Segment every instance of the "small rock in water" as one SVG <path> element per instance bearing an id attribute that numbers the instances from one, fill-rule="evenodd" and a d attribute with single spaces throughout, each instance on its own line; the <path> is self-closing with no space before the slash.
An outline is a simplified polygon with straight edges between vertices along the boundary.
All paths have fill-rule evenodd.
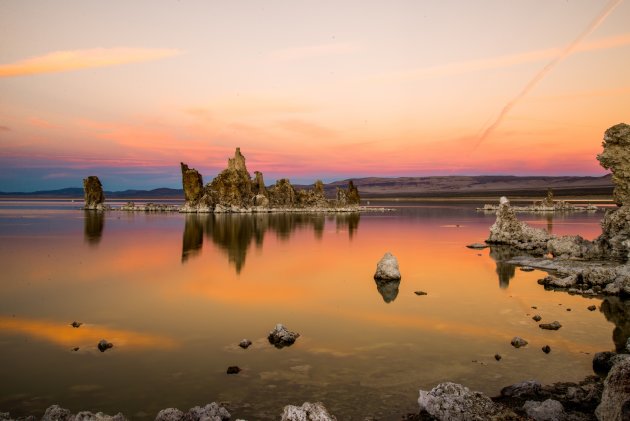
<path id="1" fill-rule="evenodd" d="M 426 295 L 428 295 L 427 292 L 421 291 L 415 291 L 414 293 L 419 296 Z"/>
<path id="2" fill-rule="evenodd" d="M 72 327 L 75 328 L 79 328 L 83 323 L 81 322 L 73 321 L 71 324 Z"/>
<path id="3" fill-rule="evenodd" d="M 77 347 L 75 347 L 71 349 L 73 350 L 71 351 L 75 352 L 79 350 L 81 348 Z"/>
<path id="4" fill-rule="evenodd" d="M 108 349 L 112 348 L 114 345 L 104 339 L 102 339 L 98 344 L 97 346 L 98 348 L 101 352 L 105 352 Z"/>
<path id="5" fill-rule="evenodd" d="M 533 320 L 537 322 L 541 320 L 543 318 L 539 315 L 534 315 L 532 318 Z"/>
<path id="6" fill-rule="evenodd" d="M 229 366 L 227 370 L 227 374 L 237 374 L 241 371 L 243 371 L 237 366 Z"/>
<path id="7" fill-rule="evenodd" d="M 244 340 L 240 341 L 239 346 L 240 347 L 244 349 L 247 349 L 252 343 L 251 341 L 247 339 L 242 339 Z"/>
<path id="8" fill-rule="evenodd" d="M 466 245 L 467 248 L 474 249 L 484 249 L 488 247 L 488 245 L 487 244 L 477 243 L 474 243 Z"/>
<path id="9" fill-rule="evenodd" d="M 549 345 L 546 345 L 542 347 L 542 351 L 547 354 L 551 352 L 551 349 Z"/>
<path id="10" fill-rule="evenodd" d="M 534 268 L 529 266 L 524 266 L 520 267 L 520 270 L 524 272 L 530 272 L 534 270 Z"/>
<path id="11" fill-rule="evenodd" d="M 268 337 L 268 341 L 272 344 L 277 348 L 281 348 L 292 345 L 300 335 L 296 332 L 292 332 L 287 329 L 281 324 L 277 324 L 275 328 L 269 333 Z"/>
<path id="12" fill-rule="evenodd" d="M 494 355 L 495 360 L 500 361 L 502 359 L 501 355 L 497 354 Z"/>
<path id="13" fill-rule="evenodd" d="M 515 348 L 519 348 L 527 345 L 528 343 L 527 341 L 522 338 L 518 337 L 514 337 L 511 341 L 511 345 L 515 347 Z"/>
<path id="14" fill-rule="evenodd" d="M 537 309 L 537 306 L 531 306 L 532 309 Z"/>
<path id="15" fill-rule="evenodd" d="M 390 252 L 386 252 L 379 262 L 377 264 L 377 268 L 374 277 L 375 280 L 393 281 L 401 279 L 401 275 L 399 269 L 399 265 L 397 259 Z"/>
<path id="16" fill-rule="evenodd" d="M 586 308 L 590 311 L 595 311 L 597 307 L 594 305 L 590 305 L 590 306 Z"/>
<path id="17" fill-rule="evenodd" d="M 571 308 L 567 308 L 566 311 L 569 312 L 571 311 Z"/>
<path id="18" fill-rule="evenodd" d="M 557 330 L 561 328 L 563 326 L 557 321 L 553 321 L 555 322 L 539 324 L 539 327 L 546 330 Z"/>

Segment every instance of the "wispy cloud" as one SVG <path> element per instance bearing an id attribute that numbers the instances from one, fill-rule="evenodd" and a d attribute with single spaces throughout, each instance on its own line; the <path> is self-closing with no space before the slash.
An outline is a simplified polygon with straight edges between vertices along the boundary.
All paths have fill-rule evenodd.
<path id="1" fill-rule="evenodd" d="M 359 47 L 355 44 L 351 43 L 329 43 L 327 44 L 323 44 L 297 47 L 275 50 L 269 54 L 269 59 L 280 61 L 289 61 L 336 55 L 340 55 L 352 53 L 358 51 Z"/>
<path id="2" fill-rule="evenodd" d="M 524 97 L 551 71 L 555 68 L 558 63 L 575 51 L 583 39 L 597 29 L 605 20 L 608 16 L 623 0 L 611 0 L 602 11 L 574 40 L 558 53 L 554 57 L 550 62 L 537 73 L 533 77 L 512 100 L 505 104 L 496 118 L 481 134 L 473 146 L 473 150 L 477 148 L 502 122 L 511 109 Z"/>
<path id="3" fill-rule="evenodd" d="M 564 50 L 560 48 L 550 48 L 506 55 L 454 62 L 422 68 L 391 73 L 383 76 L 376 77 L 376 79 L 419 79 L 457 75 L 480 71 L 504 68 L 523 64 L 536 62 L 551 59 L 560 55 Z M 588 52 L 616 48 L 630 45 L 630 33 L 626 33 L 581 43 L 572 50 L 574 52 Z"/>
<path id="4" fill-rule="evenodd" d="M 0 64 L 0 78 L 13 77 L 49 73 L 63 72 L 89 68 L 94 68 L 149 61 L 161 59 L 181 54 L 181 50 L 173 49 L 159 49 L 118 47 L 120 48 L 103 48 L 74 50 L 56 51 L 40 56 L 30 58 L 7 64 Z"/>

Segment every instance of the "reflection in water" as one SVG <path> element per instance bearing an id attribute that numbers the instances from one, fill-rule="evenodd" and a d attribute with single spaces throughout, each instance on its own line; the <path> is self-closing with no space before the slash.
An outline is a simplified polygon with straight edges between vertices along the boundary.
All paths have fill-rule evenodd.
<path id="1" fill-rule="evenodd" d="M 553 214 L 549 213 L 546 215 L 547 225 L 547 230 L 549 234 L 552 234 L 553 232 Z"/>
<path id="2" fill-rule="evenodd" d="M 607 320 L 615 324 L 615 327 L 613 331 L 613 340 L 617 352 L 624 352 L 629 337 L 630 339 L 630 300 L 623 300 L 617 297 L 607 297 L 602 302 L 600 311 L 603 312 Z"/>
<path id="3" fill-rule="evenodd" d="M 518 251 L 508 246 L 491 246 L 489 255 L 496 263 L 496 272 L 498 276 L 500 288 L 508 288 L 510 280 L 515 276 L 516 265 L 507 263 L 506 262 L 514 257 L 518 254 Z"/>
<path id="4" fill-rule="evenodd" d="M 302 227 L 312 228 L 318 240 L 322 237 L 326 222 L 324 214 L 267 213 L 265 214 L 190 214 L 186 216 L 183 239 L 182 254 L 182 262 L 199 253 L 202 247 L 204 234 L 223 250 L 227 253 L 229 262 L 235 266 L 237 274 L 241 271 L 245 263 L 247 252 L 252 242 L 258 247 L 262 247 L 264 236 L 268 230 L 274 231 L 279 239 L 288 240 L 295 230 Z M 328 219 L 335 221 L 337 230 L 347 228 L 351 239 L 358 228 L 360 216 L 359 212 L 350 214 L 336 214 Z"/>
<path id="5" fill-rule="evenodd" d="M 86 210 L 84 213 L 85 217 L 84 222 L 84 237 L 87 242 L 92 245 L 96 245 L 100 242 L 104 226 L 104 212 L 102 212 L 91 210 Z"/>
<path id="6" fill-rule="evenodd" d="M 389 281 L 375 280 L 377 287 L 378 292 L 380 293 L 386 303 L 389 303 L 395 300 L 398 294 L 399 290 L 400 280 L 394 281 Z"/>

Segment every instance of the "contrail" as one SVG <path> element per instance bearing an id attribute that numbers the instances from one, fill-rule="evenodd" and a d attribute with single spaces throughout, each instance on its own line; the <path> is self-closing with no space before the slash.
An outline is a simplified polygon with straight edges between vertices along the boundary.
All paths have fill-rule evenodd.
<path id="1" fill-rule="evenodd" d="M 623 0 L 611 0 L 602 11 L 589 25 L 585 30 L 581 33 L 541 70 L 533 77 L 517 95 L 504 106 L 498 116 L 491 125 L 485 129 L 473 147 L 473 151 L 501 124 L 505 117 L 514 106 L 533 88 L 561 61 L 573 52 L 573 51 L 581 41 L 603 23 L 608 16 Z"/>

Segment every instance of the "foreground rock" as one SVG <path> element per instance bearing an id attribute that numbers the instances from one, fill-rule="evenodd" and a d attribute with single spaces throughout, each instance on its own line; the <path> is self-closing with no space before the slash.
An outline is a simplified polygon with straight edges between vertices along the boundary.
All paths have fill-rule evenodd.
<path id="1" fill-rule="evenodd" d="M 528 343 L 525 339 L 518 337 L 514 337 L 511 341 L 511 345 L 516 348 L 519 348 L 527 345 Z"/>
<path id="2" fill-rule="evenodd" d="M 630 358 L 624 358 L 612 367 L 604 383 L 604 389 L 600 404 L 597 408 L 595 413 L 599 420 L 622 421 L 630 420 Z"/>
<path id="3" fill-rule="evenodd" d="M 305 402 L 301 407 L 290 405 L 285 406 L 282 415 L 281 421 L 336 421 L 337 419 L 327 411 L 327 410 L 321 402 L 313 403 Z"/>
<path id="4" fill-rule="evenodd" d="M 418 403 L 421 411 L 425 411 L 432 416 L 439 420 L 460 421 L 464 421 L 498 419 L 518 419 L 516 415 L 512 411 L 501 405 L 495 403 L 487 396 L 479 392 L 470 391 L 467 387 L 455 383 L 447 382 L 438 385 L 429 391 L 420 390 L 419 393 Z"/>
<path id="5" fill-rule="evenodd" d="M 561 328 L 562 326 L 558 321 L 554 321 L 550 323 L 543 323 L 539 324 L 539 326 L 541 329 L 550 330 L 557 330 Z"/>
<path id="6" fill-rule="evenodd" d="M 560 402 L 552 399 L 548 399 L 542 402 L 536 401 L 526 401 L 523 408 L 527 416 L 536 421 L 564 421 L 566 417 L 563 406 Z"/>
<path id="7" fill-rule="evenodd" d="M 93 421 L 91 420 L 100 421 L 126 421 L 127 419 L 121 412 L 113 416 L 101 413 L 103 412 L 94 413 L 87 411 L 82 411 L 73 415 L 70 410 L 61 407 L 57 405 L 53 405 L 47 408 L 41 420 L 44 421 Z"/>
<path id="8" fill-rule="evenodd" d="M 268 341 L 277 348 L 281 348 L 292 345 L 300 335 L 299 333 L 289 331 L 288 329 L 281 324 L 277 324 L 273 330 L 269 333 L 268 337 Z"/>
<path id="9" fill-rule="evenodd" d="M 103 339 L 98 342 L 97 347 L 100 350 L 98 351 L 104 352 L 109 349 L 112 348 L 113 348 L 114 345 L 110 342 L 104 339 Z"/>
<path id="10" fill-rule="evenodd" d="M 213 402 L 203 407 L 197 406 L 192 408 L 186 413 L 184 413 L 178 409 L 174 408 L 169 408 L 161 410 L 157 415 L 154 421 L 225 421 L 230 420 L 231 416 L 229 412 L 223 407 L 215 402 Z"/>
<path id="11" fill-rule="evenodd" d="M 97 176 L 89 176 L 83 180 L 84 194 L 84 210 L 104 210 L 104 205 L 105 197 L 103 191 L 102 184 Z"/>
<path id="12" fill-rule="evenodd" d="M 617 205 L 621 206 L 630 204 L 630 125 L 621 123 L 609 128 L 604 135 L 603 145 L 604 151 L 597 158 L 602 166 L 612 172 L 612 180 L 615 186 L 613 194 L 614 199 Z"/>
<path id="13" fill-rule="evenodd" d="M 401 280 L 398 262 L 395 256 L 393 256 L 390 252 L 386 252 L 385 254 L 377 264 L 376 271 L 374 277 L 375 280 L 386 281 L 397 281 Z"/>

